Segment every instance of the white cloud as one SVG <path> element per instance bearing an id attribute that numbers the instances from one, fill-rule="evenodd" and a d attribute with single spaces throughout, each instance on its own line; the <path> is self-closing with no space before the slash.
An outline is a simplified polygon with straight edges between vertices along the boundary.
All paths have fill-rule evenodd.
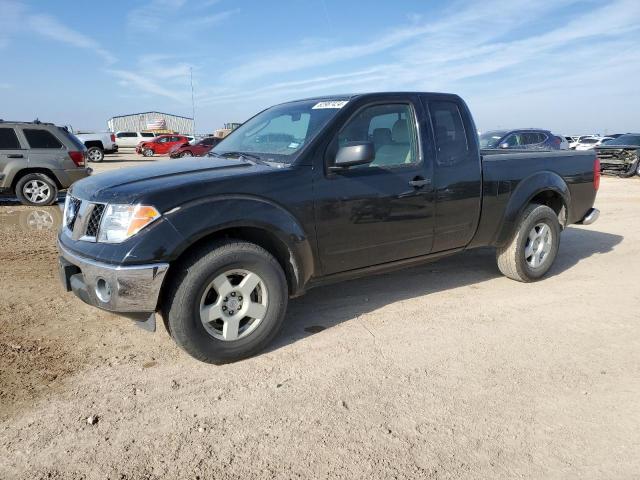
<path id="1" fill-rule="evenodd" d="M 11 37 L 19 31 L 20 21 L 25 9 L 21 3 L 14 1 L 0 0 L 0 48 L 6 47 L 8 44 Z"/>
<path id="2" fill-rule="evenodd" d="M 100 46 L 98 42 L 91 38 L 66 26 L 50 15 L 40 14 L 36 14 L 27 16 L 27 22 L 30 28 L 35 32 L 43 36 L 78 48 L 87 49 L 92 51 L 103 58 L 109 65 L 116 61 L 115 57 L 108 51 Z"/>
<path id="3" fill-rule="evenodd" d="M 163 30 L 168 33 L 177 31 L 184 35 L 194 29 L 213 25 L 222 22 L 238 11 L 237 9 L 203 15 L 202 13 L 194 14 L 190 13 L 193 9 L 190 4 L 188 9 L 184 9 L 187 0 L 152 0 L 142 6 L 134 9 L 128 14 L 127 21 L 128 27 L 133 31 L 141 31 L 154 32 Z M 217 0 L 197 4 L 196 9 L 200 11 L 215 5 Z"/>
<path id="4" fill-rule="evenodd" d="M 165 97 L 180 103 L 185 103 L 187 99 L 186 96 L 175 90 L 161 85 L 157 82 L 148 76 L 129 71 L 112 69 L 107 72 L 120 79 L 120 85 L 130 87 L 132 86 L 145 92 L 160 96 Z"/>

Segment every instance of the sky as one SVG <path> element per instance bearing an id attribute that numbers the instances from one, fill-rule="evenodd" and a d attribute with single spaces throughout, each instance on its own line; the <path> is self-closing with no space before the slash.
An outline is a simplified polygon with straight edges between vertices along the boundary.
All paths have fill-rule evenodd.
<path id="1" fill-rule="evenodd" d="M 540 127 L 562 134 L 640 132 L 640 0 L 485 0 L 481 1 L 397 0 L 390 2 L 357 0 L 135 0 L 105 2 L 0 0 L 0 118 L 15 120 L 41 120 L 72 126 L 77 130 L 106 130 L 106 122 L 112 116 L 153 110 L 192 116 L 190 77 L 192 71 L 197 133 L 209 133 L 226 122 L 241 122 L 272 104 L 311 96 L 378 91 L 430 91 L 458 93 L 468 102 L 479 129 Z"/>

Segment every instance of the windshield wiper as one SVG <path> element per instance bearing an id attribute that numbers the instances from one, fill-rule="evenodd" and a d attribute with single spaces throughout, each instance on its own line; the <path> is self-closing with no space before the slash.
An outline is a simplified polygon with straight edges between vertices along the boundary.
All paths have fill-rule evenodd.
<path id="1" fill-rule="evenodd" d="M 239 157 L 251 158 L 256 160 L 261 161 L 261 157 L 257 156 L 257 155 L 245 152 L 235 151 L 229 151 L 222 153 L 218 153 L 212 152 L 219 156 L 224 158 L 236 156 Z"/>

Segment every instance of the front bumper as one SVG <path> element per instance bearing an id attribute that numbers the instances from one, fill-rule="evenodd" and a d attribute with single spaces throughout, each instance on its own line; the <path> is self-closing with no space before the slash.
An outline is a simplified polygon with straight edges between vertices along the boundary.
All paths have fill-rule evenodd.
<path id="1" fill-rule="evenodd" d="M 161 287 L 169 266 L 168 262 L 143 265 L 127 266 L 113 265 L 95 261 L 72 253 L 61 245 L 58 240 L 60 279 L 66 291 L 71 291 L 84 302 L 90 305 L 141 321 L 149 319 L 156 311 Z"/>

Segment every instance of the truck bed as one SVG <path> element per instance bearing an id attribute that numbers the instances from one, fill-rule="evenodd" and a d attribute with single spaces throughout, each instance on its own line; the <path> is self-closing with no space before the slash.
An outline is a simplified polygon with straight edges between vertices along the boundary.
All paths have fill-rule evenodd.
<path id="1" fill-rule="evenodd" d="M 539 181 L 541 186 L 556 185 L 556 190 L 570 198 L 570 207 L 567 216 L 566 225 L 580 221 L 594 203 L 596 192 L 593 187 L 595 151 L 581 151 L 481 150 L 483 178 L 483 201 L 482 212 L 477 232 L 470 246 L 500 243 L 502 239 L 498 239 L 498 233 L 502 228 L 504 222 L 510 221 L 509 209 L 516 204 L 526 204 L 528 199 L 521 199 L 518 187 L 526 179 L 528 184 L 532 181 Z"/>

